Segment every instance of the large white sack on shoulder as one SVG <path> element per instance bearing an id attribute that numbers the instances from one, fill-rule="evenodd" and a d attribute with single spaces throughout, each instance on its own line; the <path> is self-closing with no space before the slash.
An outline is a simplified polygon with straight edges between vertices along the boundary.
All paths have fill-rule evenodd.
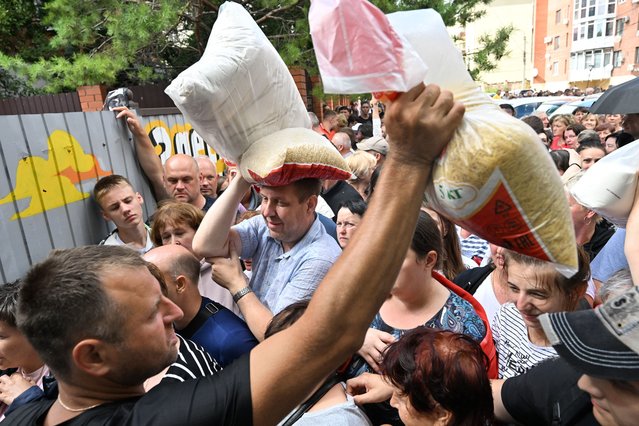
<path id="1" fill-rule="evenodd" d="M 453 43 L 439 14 L 430 9 L 390 14 L 389 19 L 394 28 L 409 41 L 428 67 L 425 82 L 436 84 L 453 92 L 455 99 L 464 103 L 466 110 L 463 121 L 445 150 L 434 164 L 431 181 L 426 189 L 426 197 L 431 207 L 473 233 L 495 244 L 554 264 L 558 271 L 567 276 L 573 275 L 578 267 L 576 243 L 568 204 L 560 177 L 550 157 L 534 132 L 529 126 L 505 113 L 480 90 L 469 75 L 460 53 Z"/>
<path id="2" fill-rule="evenodd" d="M 589 168 L 572 188 L 571 193 L 578 203 L 595 211 L 619 227 L 625 227 L 634 201 L 637 182 L 637 173 L 639 169 L 639 141 L 635 141 L 610 153 Z"/>
<path id="3" fill-rule="evenodd" d="M 241 6 L 232 2 L 225 2 L 220 8 L 204 53 L 201 59 L 179 75 L 165 90 L 199 135 L 223 157 L 237 163 L 252 143 L 261 138 L 284 128 L 297 127 L 310 127 L 310 120 L 304 104 L 288 69 L 275 49 L 247 11 Z"/>
<path id="4" fill-rule="evenodd" d="M 344 1 L 340 0 L 313 0 L 311 4 L 309 15 L 309 26 L 325 93 L 356 93 L 393 91 L 405 92 L 411 89 L 423 80 L 427 67 L 408 43 L 391 27 L 387 18 L 377 7 L 365 0 Z"/>

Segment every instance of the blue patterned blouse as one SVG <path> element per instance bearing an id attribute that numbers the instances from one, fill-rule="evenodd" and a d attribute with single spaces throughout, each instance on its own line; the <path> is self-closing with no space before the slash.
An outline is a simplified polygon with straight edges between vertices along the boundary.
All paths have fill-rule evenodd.
<path id="1" fill-rule="evenodd" d="M 451 331 L 467 335 L 479 343 L 485 338 L 486 330 L 485 325 L 470 303 L 451 291 L 446 302 L 437 314 L 425 322 L 424 326 L 427 327 Z M 384 322 L 379 312 L 378 312 L 369 327 L 380 330 L 391 334 L 397 339 L 401 338 L 408 330 L 394 328 Z M 353 362 L 349 372 L 349 376 L 354 377 L 366 372 L 373 372 L 369 365 L 364 362 L 364 370 L 362 366 L 363 359 L 359 359 L 358 362 Z"/>

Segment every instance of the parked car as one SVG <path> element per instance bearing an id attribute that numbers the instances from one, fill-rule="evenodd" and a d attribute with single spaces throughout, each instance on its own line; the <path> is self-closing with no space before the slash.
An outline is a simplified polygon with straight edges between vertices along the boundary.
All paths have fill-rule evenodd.
<path id="1" fill-rule="evenodd" d="M 576 109 L 580 107 L 590 108 L 594 103 L 601 95 L 601 93 L 587 96 L 582 100 L 579 100 L 563 104 L 552 112 L 549 116 L 553 116 L 557 114 L 573 114 Z"/>
<path id="2" fill-rule="evenodd" d="M 580 99 L 577 97 L 562 97 L 560 98 L 556 98 L 547 100 L 537 107 L 536 111 L 544 112 L 549 116 L 553 115 L 554 111 L 555 111 L 563 105 L 567 103 L 574 102 Z"/>
<path id="3" fill-rule="evenodd" d="M 529 115 L 538 108 L 541 104 L 549 99 L 548 97 L 523 97 L 525 98 L 503 99 L 495 99 L 494 101 L 500 105 L 503 104 L 509 104 L 514 108 L 516 117 L 519 118 Z"/>

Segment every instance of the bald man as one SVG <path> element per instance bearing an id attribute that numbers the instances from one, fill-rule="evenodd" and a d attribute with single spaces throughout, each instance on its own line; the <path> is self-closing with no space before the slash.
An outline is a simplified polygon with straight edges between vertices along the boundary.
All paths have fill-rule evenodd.
<path id="1" fill-rule="evenodd" d="M 341 132 L 336 132 L 331 141 L 341 154 L 343 158 L 347 158 L 353 154 L 350 137 L 347 133 Z"/>
<path id="2" fill-rule="evenodd" d="M 144 255 L 144 259 L 156 265 L 163 274 L 167 287 L 169 299 L 182 309 L 184 314 L 182 318 L 174 321 L 176 331 L 185 338 L 191 340 L 200 345 L 224 367 L 242 355 L 248 352 L 259 343 L 252 334 L 244 321 L 222 305 L 201 295 L 198 288 L 198 282 L 200 275 L 200 262 L 184 247 L 177 245 L 166 245 L 155 248 Z"/>
<path id="3" fill-rule="evenodd" d="M 206 212 L 213 205 L 214 199 L 201 194 L 200 189 L 200 170 L 197 162 L 193 157 L 183 154 L 177 154 L 169 157 L 164 166 L 164 174 L 166 190 L 170 196 L 179 202 L 186 202 Z"/>
<path id="4" fill-rule="evenodd" d="M 207 156 L 200 156 L 196 158 L 200 174 L 200 192 L 203 196 L 215 199 L 217 196 L 217 187 L 218 175 L 216 167 L 212 160 Z"/>
<path id="5" fill-rule="evenodd" d="M 163 167 L 160 159 L 150 138 L 146 132 L 135 112 L 125 107 L 113 108 L 118 113 L 116 118 L 124 120 L 132 133 L 134 142 L 136 146 L 136 153 L 141 167 L 151 184 L 155 197 L 158 202 L 162 200 L 172 198 L 180 202 L 187 202 L 206 212 L 214 202 L 214 198 L 200 193 L 201 176 L 198 161 L 189 155 L 177 154 L 170 157 Z M 208 174 L 211 169 L 206 169 Z"/>

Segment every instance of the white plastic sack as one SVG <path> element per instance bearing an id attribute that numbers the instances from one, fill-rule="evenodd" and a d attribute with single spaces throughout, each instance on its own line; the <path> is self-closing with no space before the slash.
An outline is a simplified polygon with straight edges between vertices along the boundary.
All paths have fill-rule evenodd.
<path id="1" fill-rule="evenodd" d="M 232 2 L 225 2 L 221 7 L 202 58 L 172 81 L 165 91 L 198 133 L 223 157 L 239 164 L 242 155 L 256 140 L 285 128 L 297 127 L 310 128 L 310 120 L 304 104 L 288 69 L 275 49 L 247 11 L 241 6 Z"/>
<path id="2" fill-rule="evenodd" d="M 431 207 L 473 233 L 493 243 L 533 257 L 554 263 L 558 271 L 567 276 L 573 275 L 578 267 L 575 237 L 568 205 L 560 178 L 552 161 L 532 129 L 524 123 L 506 114 L 482 92 L 469 75 L 460 53 L 453 43 L 439 14 L 431 9 L 388 14 L 391 24 L 413 47 L 428 67 L 425 83 L 433 83 L 452 91 L 456 99 L 465 105 L 466 111 L 463 121 L 452 140 L 433 167 L 432 180 L 427 189 L 426 196 Z"/>
<path id="3" fill-rule="evenodd" d="M 325 93 L 358 93 L 391 91 L 406 92 L 423 80 L 427 67 L 406 41 L 391 27 L 386 16 L 367 0 L 312 0 L 309 14 L 309 26 Z"/>
<path id="4" fill-rule="evenodd" d="M 572 188 L 571 193 L 578 203 L 598 213 L 619 227 L 625 227 L 634 201 L 637 182 L 637 173 L 639 169 L 639 143 L 635 141 L 608 154 L 588 169 Z"/>

